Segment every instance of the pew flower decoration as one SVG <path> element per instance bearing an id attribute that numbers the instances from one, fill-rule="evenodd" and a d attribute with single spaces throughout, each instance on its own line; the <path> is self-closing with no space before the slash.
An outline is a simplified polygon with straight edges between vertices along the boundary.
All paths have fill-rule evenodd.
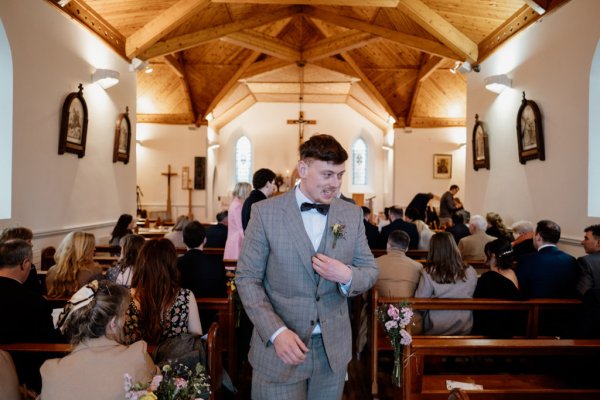
<path id="1" fill-rule="evenodd" d="M 402 371 L 404 363 L 403 356 L 403 346 L 408 345 L 412 342 L 412 337 L 405 328 L 412 322 L 413 312 L 409 305 L 405 303 L 403 304 L 384 304 L 378 307 L 377 312 L 377 318 L 384 325 L 386 334 L 391 343 L 394 353 L 394 367 L 392 375 L 392 383 L 399 387 L 402 385 Z"/>
<path id="2" fill-rule="evenodd" d="M 193 371 L 181 363 L 174 366 L 167 364 L 163 366 L 159 374 L 155 375 L 150 382 L 136 383 L 134 385 L 132 378 L 129 374 L 125 374 L 125 384 L 124 386 L 127 400 L 187 400 L 208 399 L 210 395 L 210 389 L 209 378 L 205 371 L 204 366 L 198 363 Z"/>
<path id="3" fill-rule="evenodd" d="M 333 248 L 335 248 L 337 240 L 341 238 L 342 239 L 344 239 L 345 231 L 345 225 L 340 223 L 334 223 L 331 228 L 333 237 L 332 249 Z"/>

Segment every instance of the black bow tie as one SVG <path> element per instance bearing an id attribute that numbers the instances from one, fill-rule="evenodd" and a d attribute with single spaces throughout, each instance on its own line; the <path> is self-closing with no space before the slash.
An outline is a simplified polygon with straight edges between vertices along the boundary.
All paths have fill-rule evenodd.
<path id="1" fill-rule="evenodd" d="M 323 215 L 327 215 L 330 205 L 326 204 L 317 204 L 305 202 L 301 204 L 300 208 L 302 212 L 307 211 L 314 209 L 318 212 Z"/>

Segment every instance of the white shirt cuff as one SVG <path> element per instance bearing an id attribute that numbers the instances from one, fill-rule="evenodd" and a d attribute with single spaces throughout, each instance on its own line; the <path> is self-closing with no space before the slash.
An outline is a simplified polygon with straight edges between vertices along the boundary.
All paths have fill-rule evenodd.
<path id="1" fill-rule="evenodd" d="M 282 326 L 274 332 L 272 336 L 270 338 L 270 342 L 273 343 L 274 343 L 274 341 L 279 334 L 285 330 L 288 329 L 286 326 Z"/>

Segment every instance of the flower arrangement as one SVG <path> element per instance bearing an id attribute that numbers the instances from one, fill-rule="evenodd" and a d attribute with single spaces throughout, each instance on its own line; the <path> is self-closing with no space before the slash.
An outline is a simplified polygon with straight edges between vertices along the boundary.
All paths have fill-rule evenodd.
<path id="1" fill-rule="evenodd" d="M 403 352 L 402 350 L 404 345 L 409 345 L 412 341 L 412 337 L 405 328 L 411 323 L 413 315 L 413 311 L 407 303 L 395 305 L 393 304 L 384 304 L 377 308 L 377 318 L 385 326 L 385 331 L 392 345 L 394 352 L 394 369 L 392 375 L 392 381 L 394 385 L 401 386 L 402 382 L 402 374 L 403 362 L 402 358 Z"/>
<path id="2" fill-rule="evenodd" d="M 185 400 L 208 399 L 210 395 L 210 389 L 209 378 L 205 371 L 204 366 L 198 363 L 193 371 L 181 363 L 174 366 L 167 364 L 163 366 L 160 373 L 154 376 L 150 382 L 142 383 L 133 383 L 132 378 L 129 374 L 125 374 L 125 391 L 127 400 Z"/>
<path id="3" fill-rule="evenodd" d="M 333 248 L 335 248 L 337 240 L 341 238 L 342 239 L 344 239 L 345 231 L 345 225 L 340 223 L 334 223 L 331 228 L 333 237 L 332 249 Z"/>

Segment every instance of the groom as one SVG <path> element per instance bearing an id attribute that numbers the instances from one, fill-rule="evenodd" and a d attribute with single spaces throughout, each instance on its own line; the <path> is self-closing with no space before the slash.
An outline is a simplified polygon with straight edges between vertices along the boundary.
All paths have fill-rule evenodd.
<path id="1" fill-rule="evenodd" d="M 249 358 L 253 368 L 252 399 L 341 399 L 347 365 L 351 358 L 351 331 L 346 297 L 357 295 L 373 287 L 379 272 L 367 243 L 360 208 L 337 198 L 348 155 L 341 145 L 330 135 L 316 135 L 300 146 L 300 159 L 297 168 L 301 183 L 286 194 L 253 205 L 236 274 L 236 284 L 245 309 L 254 325 Z"/>

